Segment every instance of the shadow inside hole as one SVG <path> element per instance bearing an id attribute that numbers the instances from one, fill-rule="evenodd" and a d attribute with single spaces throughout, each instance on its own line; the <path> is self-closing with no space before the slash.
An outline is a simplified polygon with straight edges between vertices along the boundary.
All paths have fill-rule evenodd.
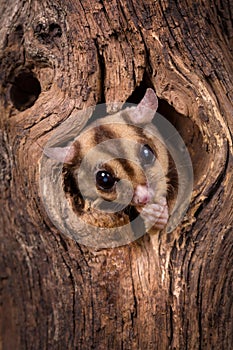
<path id="1" fill-rule="evenodd" d="M 10 97 L 12 102 L 14 106 L 17 110 L 21 111 L 25 110 L 29 108 L 34 104 L 41 92 L 41 86 L 39 81 L 32 72 L 21 72 L 14 78 L 10 92 Z"/>
<path id="2" fill-rule="evenodd" d="M 167 101 L 163 100 L 159 100 L 158 112 L 166 118 L 175 128 L 179 133 L 183 140 L 189 152 L 190 157 L 192 162 L 194 177 L 194 187 L 197 186 L 199 181 L 206 172 L 207 174 L 209 163 L 209 154 L 205 144 L 200 130 L 196 123 L 194 123 L 192 119 L 177 112 Z"/>

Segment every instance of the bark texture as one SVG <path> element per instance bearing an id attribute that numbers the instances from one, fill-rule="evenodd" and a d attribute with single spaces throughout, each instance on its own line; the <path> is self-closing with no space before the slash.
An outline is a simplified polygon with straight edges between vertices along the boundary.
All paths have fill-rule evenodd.
<path id="1" fill-rule="evenodd" d="M 98 0 L 35 1 L 1 0 L 0 57 L 0 101 L 1 105 L 0 156 L 1 191 L 0 212 L 0 245 L 1 249 L 0 276 L 1 285 L 0 292 L 0 349 L 200 349 L 229 349 L 233 347 L 232 269 L 233 179 L 232 138 L 233 126 L 232 89 L 233 5 L 231 1 L 210 1 Z M 40 197 L 39 184 L 39 163 L 44 146 L 58 125 L 78 111 L 101 102 L 125 101 L 138 102 L 147 87 L 154 87 L 160 99 L 159 110 L 177 127 L 187 144 L 193 161 L 195 181 L 192 202 L 182 224 L 169 235 L 158 235 L 153 241 L 147 236 L 138 242 L 118 248 L 96 251 L 80 245 L 57 230 L 49 220 Z M 88 117 L 84 114 L 79 125 L 86 123 Z"/>

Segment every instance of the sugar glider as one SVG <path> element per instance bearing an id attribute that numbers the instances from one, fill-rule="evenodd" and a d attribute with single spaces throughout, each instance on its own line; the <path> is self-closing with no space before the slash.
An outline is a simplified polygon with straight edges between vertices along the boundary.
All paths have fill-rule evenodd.
<path id="1" fill-rule="evenodd" d="M 168 222 L 169 214 L 168 202 L 171 184 L 170 171 L 170 164 L 168 151 L 156 127 L 152 124 L 158 105 L 158 100 L 154 91 L 149 88 L 140 102 L 137 106 L 128 107 L 114 114 L 98 119 L 90 124 L 77 136 L 73 142 L 65 147 L 51 147 L 44 150 L 47 156 L 63 163 L 63 184 L 67 199 L 75 212 L 87 223 L 99 227 L 118 227 L 133 221 L 135 217 L 140 216 L 147 232 L 154 233 L 164 228 Z"/>

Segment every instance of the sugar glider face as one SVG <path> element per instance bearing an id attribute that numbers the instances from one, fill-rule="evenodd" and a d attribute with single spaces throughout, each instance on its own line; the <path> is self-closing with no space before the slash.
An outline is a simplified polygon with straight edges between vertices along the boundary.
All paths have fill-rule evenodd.
<path id="1" fill-rule="evenodd" d="M 142 215 L 146 227 L 154 226 L 150 223 L 154 220 L 158 228 L 162 228 L 168 220 L 167 198 L 167 178 L 169 163 L 168 154 L 157 129 L 151 123 L 158 105 L 157 98 L 153 90 L 149 88 L 144 97 L 137 107 L 128 108 L 115 114 L 98 120 L 86 127 L 69 147 L 62 148 L 58 147 L 47 149 L 46 153 L 48 156 L 64 163 L 64 188 L 74 207 L 79 213 L 88 207 L 91 216 L 91 208 L 104 202 L 122 204 L 121 211 L 127 206 L 134 206 Z M 89 202 L 87 207 L 84 202 Z"/>

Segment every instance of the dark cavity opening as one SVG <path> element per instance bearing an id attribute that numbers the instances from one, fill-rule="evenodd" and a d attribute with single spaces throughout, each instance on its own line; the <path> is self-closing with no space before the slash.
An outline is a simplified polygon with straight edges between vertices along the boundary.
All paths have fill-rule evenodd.
<path id="1" fill-rule="evenodd" d="M 10 92 L 10 97 L 13 104 L 16 109 L 20 111 L 26 110 L 32 106 L 38 98 L 41 92 L 41 86 L 39 81 L 36 77 L 32 72 L 21 72 L 14 78 Z"/>

